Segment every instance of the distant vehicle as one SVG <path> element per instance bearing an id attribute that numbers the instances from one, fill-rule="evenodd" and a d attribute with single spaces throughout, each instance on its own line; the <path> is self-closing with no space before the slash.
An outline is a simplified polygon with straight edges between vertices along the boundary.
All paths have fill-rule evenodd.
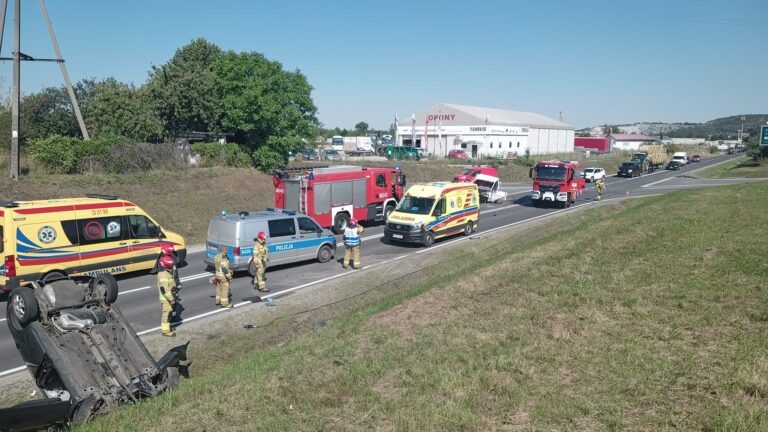
<path id="1" fill-rule="evenodd" d="M 640 146 L 639 151 L 633 154 L 632 160 L 639 163 L 643 172 L 650 172 L 656 169 L 661 169 L 670 159 L 670 157 L 663 145 L 659 144 L 655 144 L 653 145 L 646 145 Z"/>
<path id="2" fill-rule="evenodd" d="M 497 177 L 479 173 L 473 181 L 478 187 L 480 198 L 480 202 L 493 203 L 501 203 L 505 201 L 507 196 L 507 193 L 501 190 L 500 180 Z"/>
<path id="3" fill-rule="evenodd" d="M 678 162 L 682 165 L 687 165 L 689 162 L 689 160 L 686 152 L 675 152 L 673 155 L 672 160 Z"/>
<path id="4" fill-rule="evenodd" d="M 534 207 L 539 207 L 547 203 L 556 204 L 563 208 L 569 207 L 584 190 L 585 180 L 578 162 L 560 161 L 540 161 L 529 171 L 529 175 L 533 180 L 533 189 L 531 195 L 531 200 Z"/>
<path id="5" fill-rule="evenodd" d="M 617 173 L 617 177 L 634 177 L 642 175 L 642 167 L 639 162 L 633 161 L 623 162 L 619 167 Z"/>
<path id="6" fill-rule="evenodd" d="M 483 166 L 474 166 L 467 169 L 460 174 L 455 176 L 453 180 L 455 182 L 473 182 L 479 174 L 483 174 L 495 177 L 497 177 L 497 172 L 496 168 Z"/>
<path id="7" fill-rule="evenodd" d="M 701 162 L 701 160 L 702 160 L 700 155 L 693 155 L 690 161 L 693 163 Z"/>
<path id="8" fill-rule="evenodd" d="M 397 146 L 391 145 L 386 147 L 386 155 L 387 159 L 421 160 L 421 155 L 418 150 L 410 146 Z"/>
<path id="9" fill-rule="evenodd" d="M 587 182 L 593 182 L 597 180 L 605 177 L 605 169 L 598 167 L 589 167 L 584 170 L 584 177 Z"/>
<path id="10" fill-rule="evenodd" d="M 340 136 L 341 135 L 336 135 L 331 138 L 331 143 L 332 149 L 338 152 L 343 152 L 344 150 L 344 137 Z"/>
<path id="11" fill-rule="evenodd" d="M 459 149 L 454 149 L 449 151 L 447 158 L 452 159 L 469 159 L 469 155 L 465 150 Z"/>
<path id="12" fill-rule="evenodd" d="M 674 160 L 673 160 L 669 162 L 666 167 L 667 170 L 679 170 L 683 164 L 678 161 Z"/>
<path id="13" fill-rule="evenodd" d="M 324 150 L 322 154 L 323 159 L 328 160 L 342 160 L 341 156 L 339 152 L 335 150 Z"/>
<path id="14" fill-rule="evenodd" d="M 372 155 L 374 154 L 374 144 L 375 144 L 369 136 L 361 136 L 357 137 L 343 137 L 343 153 L 353 156 Z"/>
<path id="15" fill-rule="evenodd" d="M 393 144 L 393 139 L 392 135 L 382 135 L 381 140 L 381 144 L 386 146 L 387 145 Z"/>
<path id="16" fill-rule="evenodd" d="M 318 160 L 318 152 L 314 149 L 309 148 L 305 149 L 301 149 L 300 153 L 306 161 L 313 161 Z"/>

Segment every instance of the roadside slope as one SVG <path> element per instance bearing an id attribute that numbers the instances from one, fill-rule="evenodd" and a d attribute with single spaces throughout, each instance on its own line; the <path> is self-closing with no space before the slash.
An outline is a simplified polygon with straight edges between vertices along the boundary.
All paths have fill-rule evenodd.
<path id="1" fill-rule="evenodd" d="M 242 358 L 185 383 L 179 390 L 97 420 L 82 430 L 410 430 L 473 430 L 510 429 L 633 430 L 698 429 L 765 430 L 768 426 L 765 398 L 768 393 L 768 290 L 763 249 L 768 239 L 768 185 L 753 184 L 700 190 L 622 203 L 608 213 L 594 208 L 577 217 L 584 223 L 547 232 L 539 225 L 520 234 L 497 233 L 492 241 L 470 242 L 440 255 L 442 262 L 398 280 L 395 291 L 375 305 L 329 324 L 326 329 L 275 348 L 243 353 Z M 212 352 L 220 342 L 225 353 L 237 342 L 228 337 L 195 342 Z"/>

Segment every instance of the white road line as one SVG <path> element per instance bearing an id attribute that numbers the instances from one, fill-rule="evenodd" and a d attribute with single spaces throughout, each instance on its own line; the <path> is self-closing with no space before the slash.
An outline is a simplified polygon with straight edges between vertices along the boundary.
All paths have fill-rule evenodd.
<path id="1" fill-rule="evenodd" d="M 209 277 L 213 275 L 213 273 L 207 272 L 206 273 L 202 273 L 194 275 L 184 277 L 180 278 L 180 282 L 185 282 L 205 277 Z M 141 291 L 148 289 L 153 288 L 153 286 L 146 286 L 124 291 L 118 293 L 121 295 L 123 295 Z"/>
<path id="2" fill-rule="evenodd" d="M 0 377 L 12 374 L 26 369 L 26 366 L 22 366 L 18 367 L 1 372 L 0 373 Z"/>
<path id="3" fill-rule="evenodd" d="M 0 318 L 0 322 L 3 322 L 7 320 L 7 318 L 2 318 L 1 320 Z"/>
<path id="4" fill-rule="evenodd" d="M 675 178 L 676 177 L 671 177 L 667 178 L 641 186 L 643 188 L 647 188 L 655 185 Z"/>
<path id="5" fill-rule="evenodd" d="M 521 206 L 518 204 L 511 204 L 513 205 L 509 205 L 501 207 L 495 208 L 491 208 L 480 211 L 480 214 L 502 210 L 506 209 Z"/>

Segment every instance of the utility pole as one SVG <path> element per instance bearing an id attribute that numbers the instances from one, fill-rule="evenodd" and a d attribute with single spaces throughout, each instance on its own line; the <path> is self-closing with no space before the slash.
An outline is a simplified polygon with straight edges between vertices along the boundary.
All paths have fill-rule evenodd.
<path id="1" fill-rule="evenodd" d="M 11 125 L 12 132 L 11 141 L 11 179 L 17 182 L 19 175 L 19 155 L 19 132 L 20 128 L 19 119 L 20 87 L 20 61 L 43 61 L 59 63 L 68 93 L 73 106 L 73 110 L 78 122 L 84 139 L 89 141 L 89 136 L 74 92 L 62 56 L 61 51 L 57 42 L 44 0 L 40 0 L 40 7 L 48 29 L 52 44 L 57 55 L 56 59 L 49 59 L 35 58 L 20 52 L 20 7 L 21 0 L 14 0 L 14 46 L 12 57 L 0 57 L 0 60 L 11 60 L 13 64 L 13 78 L 11 99 L 12 103 L 11 114 L 12 118 Z M 2 0 L 0 15 L 0 51 L 2 47 L 3 33 L 6 19 L 7 0 Z"/>

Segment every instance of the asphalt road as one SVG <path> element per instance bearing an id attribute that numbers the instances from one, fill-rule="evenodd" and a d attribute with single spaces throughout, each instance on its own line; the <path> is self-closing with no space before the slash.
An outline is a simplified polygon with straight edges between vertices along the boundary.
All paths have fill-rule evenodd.
<path id="1" fill-rule="evenodd" d="M 611 176 L 606 179 L 606 192 L 602 200 L 632 196 L 655 195 L 685 188 L 733 184 L 735 180 L 701 180 L 688 177 L 690 171 L 736 157 L 732 155 L 721 155 L 684 167 L 678 171 L 661 171 L 634 178 L 618 178 Z M 159 331 L 160 309 L 154 275 L 135 274 L 119 279 L 120 294 L 117 304 L 139 334 Z M 534 208 L 530 202 L 530 183 L 504 185 L 503 189 L 509 193 L 506 203 L 481 205 L 478 233 L 496 230 L 507 226 L 541 218 L 564 210 L 556 208 Z M 210 273 L 203 262 L 204 251 L 190 252 L 187 256 L 187 265 L 179 270 L 183 288 L 181 293 L 183 309 L 182 318 L 187 322 L 227 311 L 214 306 L 214 289 L 209 283 Z M 268 295 L 275 298 L 309 288 L 316 284 L 350 274 L 355 270 L 343 270 L 336 259 L 324 264 L 313 262 L 272 267 L 266 272 L 267 283 L 272 292 Z M 366 227 L 361 248 L 363 271 L 379 271 L 392 261 L 432 250 L 466 238 L 461 236 L 438 240 L 431 248 L 409 245 L 387 244 L 382 242 L 383 224 Z M 24 370 L 23 362 L 15 347 L 5 322 L 6 308 L 0 306 L 0 377 Z M 232 300 L 238 308 L 249 305 L 258 293 L 252 288 L 251 279 L 246 273 L 237 274 L 231 285 Z M 588 184 L 585 192 L 573 206 L 587 206 L 594 203 L 595 192 L 593 184 Z M 343 257 L 343 245 L 337 252 L 337 258 Z M 183 333 L 183 322 L 178 331 Z"/>

